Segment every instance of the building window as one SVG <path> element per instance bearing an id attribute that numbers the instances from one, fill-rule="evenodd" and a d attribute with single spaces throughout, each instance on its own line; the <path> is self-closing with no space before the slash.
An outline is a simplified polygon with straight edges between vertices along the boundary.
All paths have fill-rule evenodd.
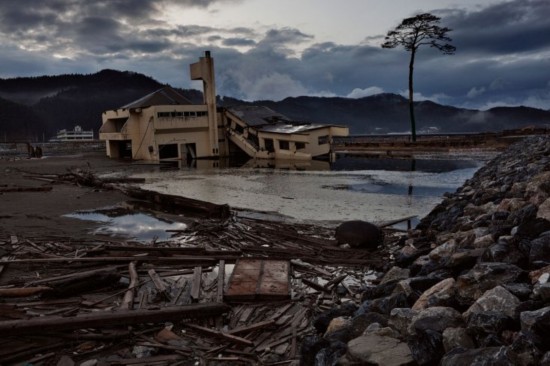
<path id="1" fill-rule="evenodd" d="M 273 139 L 264 139 L 264 143 L 265 149 L 269 152 L 274 152 L 274 144 Z"/>
<path id="2" fill-rule="evenodd" d="M 290 148 L 290 146 L 289 141 L 279 140 L 279 149 L 284 150 L 289 150 Z"/>
<path id="3" fill-rule="evenodd" d="M 296 149 L 296 150 L 300 150 L 305 149 L 306 145 L 304 142 L 297 142 L 295 143 Z"/>
<path id="4" fill-rule="evenodd" d="M 319 136 L 318 139 L 318 145 L 328 144 L 329 142 L 329 136 L 327 135 L 323 135 L 325 136 Z"/>
<path id="5" fill-rule="evenodd" d="M 190 111 L 182 112 L 175 111 L 171 112 L 157 112 L 157 117 L 160 118 L 191 118 L 207 116 L 209 114 L 205 111 Z"/>

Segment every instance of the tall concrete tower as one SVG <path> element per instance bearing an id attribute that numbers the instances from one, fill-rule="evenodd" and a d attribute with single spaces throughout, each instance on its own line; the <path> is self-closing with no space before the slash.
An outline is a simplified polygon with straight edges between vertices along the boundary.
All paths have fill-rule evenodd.
<path id="1" fill-rule="evenodd" d="M 219 156 L 218 129 L 216 99 L 215 77 L 214 74 L 214 61 L 210 54 L 210 51 L 206 51 L 204 57 L 200 57 L 199 62 L 190 65 L 190 74 L 192 80 L 203 80 L 203 94 L 204 102 L 207 106 L 209 127 L 209 137 L 211 156 L 215 157 Z"/>

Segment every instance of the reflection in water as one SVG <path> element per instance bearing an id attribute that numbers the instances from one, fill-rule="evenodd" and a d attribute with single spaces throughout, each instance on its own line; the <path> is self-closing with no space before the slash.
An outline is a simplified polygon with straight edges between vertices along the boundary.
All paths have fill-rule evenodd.
<path id="1" fill-rule="evenodd" d="M 451 155 L 440 155 L 427 158 L 405 159 L 387 158 L 377 159 L 362 157 L 344 157 L 333 163 L 322 161 L 293 162 L 256 161 L 240 164 L 240 168 L 190 169 L 138 174 L 148 182 L 141 188 L 198 199 L 220 204 L 228 204 L 232 207 L 280 214 L 302 221 L 313 221 L 318 223 L 357 219 L 372 221 L 385 221 L 414 215 L 425 216 L 442 198 L 443 193 L 454 191 L 482 165 L 482 161 L 466 158 L 456 159 Z"/>
<path id="2" fill-rule="evenodd" d="M 64 216 L 67 217 L 98 222 L 105 224 L 94 231 L 94 234 L 101 234 L 115 236 L 131 237 L 139 241 L 151 241 L 156 239 L 165 240 L 170 238 L 170 234 L 165 230 L 185 230 L 188 226 L 183 223 L 165 221 L 142 213 L 119 215 L 121 216 L 109 216 L 103 213 L 91 212 L 78 212 Z"/>

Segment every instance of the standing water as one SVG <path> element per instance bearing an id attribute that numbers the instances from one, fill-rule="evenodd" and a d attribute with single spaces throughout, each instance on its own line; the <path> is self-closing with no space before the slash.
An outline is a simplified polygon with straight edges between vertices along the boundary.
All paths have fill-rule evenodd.
<path id="1" fill-rule="evenodd" d="M 421 156 L 414 159 L 380 158 L 342 156 L 334 163 L 318 161 L 298 162 L 251 161 L 238 168 L 201 168 L 210 163 L 198 161 L 197 168 L 190 168 L 138 174 L 149 182 L 141 188 L 222 204 L 228 204 L 234 208 L 271 213 L 290 219 L 321 224 L 357 219 L 379 222 L 411 216 L 421 218 L 430 212 L 442 199 L 445 192 L 453 192 L 475 173 L 489 156 L 457 156 L 440 154 L 436 156 Z"/>

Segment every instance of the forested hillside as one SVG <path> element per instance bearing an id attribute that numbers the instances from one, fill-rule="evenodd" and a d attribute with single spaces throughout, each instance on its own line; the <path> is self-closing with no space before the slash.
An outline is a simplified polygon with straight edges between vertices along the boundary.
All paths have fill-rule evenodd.
<path id="1" fill-rule="evenodd" d="M 47 76 L 24 78 L 0 79 L 0 141 L 26 140 L 31 141 L 49 140 L 59 129 L 72 129 L 76 124 L 87 130 L 92 129 L 97 133 L 102 124 L 101 117 L 103 111 L 117 108 L 142 97 L 164 86 L 152 78 L 138 73 L 104 70 L 94 74 Z M 245 104 L 264 105 L 295 120 L 345 125 L 349 126 L 352 134 L 403 132 L 409 131 L 409 116 L 407 99 L 399 95 L 385 93 L 358 99 L 331 97 L 292 97 L 276 102 L 267 100 L 252 102 L 246 102 L 228 97 L 220 97 L 219 106 L 227 106 Z M 550 126 L 550 111 L 524 107 L 500 107 L 485 111 L 470 110 L 441 105 L 428 101 L 416 102 L 417 129 L 445 132 L 464 132 L 495 131 L 525 127 L 529 125 Z M 195 90 L 178 90 L 188 99 L 195 103 L 202 103 L 202 92 Z"/>

